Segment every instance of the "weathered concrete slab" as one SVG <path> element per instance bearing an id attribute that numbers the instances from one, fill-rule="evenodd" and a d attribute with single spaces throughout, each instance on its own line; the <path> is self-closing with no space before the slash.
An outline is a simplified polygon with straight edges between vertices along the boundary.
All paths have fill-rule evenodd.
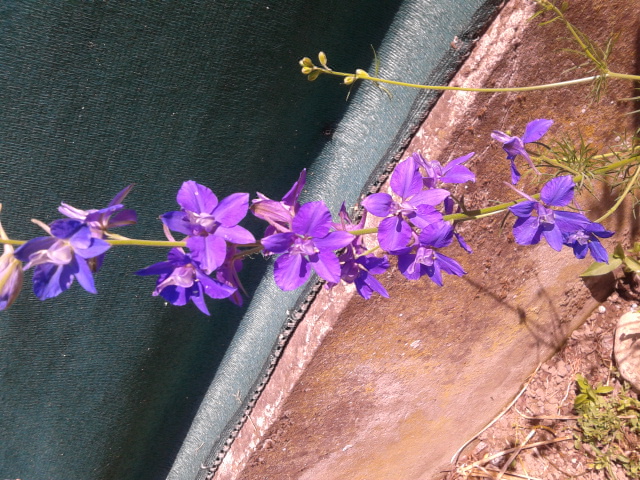
<path id="1" fill-rule="evenodd" d="M 502 232 L 500 216 L 466 224 L 460 230 L 475 251 L 470 257 L 454 246 L 447 253 L 459 259 L 469 274 L 463 278 L 446 277 L 443 289 L 426 279 L 409 283 L 394 269 L 381 278 L 392 298 L 364 301 L 345 287 L 321 294 L 293 336 L 271 380 L 217 474 L 216 479 L 430 479 L 438 475 L 460 445 L 482 428 L 512 399 L 530 373 L 561 346 L 567 336 L 607 294 L 612 285 L 608 276 L 586 284 L 577 276 L 591 261 L 576 261 L 570 251 L 555 252 L 545 244 L 528 248 L 517 246 L 509 232 L 512 219 Z M 465 189 L 466 205 L 482 207 L 492 202 L 512 199 L 515 194 L 501 183 L 509 179 L 508 164 L 500 147 L 489 139 L 492 129 L 522 131 L 527 122 L 537 117 L 556 120 L 550 136 L 583 134 L 584 139 L 602 146 L 615 144 L 622 130 L 634 130 L 633 117 L 621 115 L 635 107 L 616 100 L 634 95 L 631 83 L 612 83 L 602 102 L 592 105 L 587 98 L 589 86 L 523 94 L 445 93 L 410 145 L 407 153 L 419 150 L 427 157 L 445 161 L 475 150 L 472 166 L 479 181 Z M 558 23 L 543 27 L 528 21 L 534 10 L 530 1 L 512 0 L 482 39 L 452 84 L 484 86 L 518 86 L 574 78 L 579 72 L 564 72 L 575 63 L 559 49 L 572 46 L 561 38 L 568 36 Z M 640 1 L 572 1 L 568 16 L 582 29 L 602 42 L 610 32 L 620 32 L 622 40 L 612 59 L 612 68 L 633 73 L 636 67 Z M 628 206 L 607 224 L 623 237 L 637 233 Z M 591 205 L 595 217 L 605 206 Z"/>

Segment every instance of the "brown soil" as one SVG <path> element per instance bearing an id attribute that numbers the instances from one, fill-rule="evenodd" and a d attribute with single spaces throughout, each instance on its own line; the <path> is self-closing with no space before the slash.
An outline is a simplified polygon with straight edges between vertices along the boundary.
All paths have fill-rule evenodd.
<path id="1" fill-rule="evenodd" d="M 615 394 L 622 389 L 620 376 L 616 374 L 613 348 L 616 323 L 623 314 L 632 311 L 637 311 L 640 299 L 628 289 L 624 283 L 619 283 L 619 288 L 589 318 L 581 327 L 574 331 L 561 350 L 547 362 L 543 363 L 523 388 L 523 393 L 505 414 L 498 417 L 496 422 L 470 442 L 462 451 L 454 468 L 448 472 L 443 472 L 443 478 L 459 480 L 463 479 L 494 478 L 510 459 L 510 464 L 505 470 L 504 479 L 525 478 L 548 480 L 578 478 L 585 480 L 611 479 L 604 470 L 593 469 L 593 458 L 585 450 L 574 448 L 574 435 L 578 430 L 573 405 L 577 392 L 576 375 L 581 374 L 592 384 L 613 386 Z M 637 478 L 628 476 L 622 468 L 614 465 L 613 470 L 618 480 Z M 515 447 L 537 443 L 543 443 L 540 447 L 526 448 L 517 453 L 505 452 Z M 637 399 L 637 391 L 628 393 Z M 636 454 L 639 446 L 635 444 Z"/>

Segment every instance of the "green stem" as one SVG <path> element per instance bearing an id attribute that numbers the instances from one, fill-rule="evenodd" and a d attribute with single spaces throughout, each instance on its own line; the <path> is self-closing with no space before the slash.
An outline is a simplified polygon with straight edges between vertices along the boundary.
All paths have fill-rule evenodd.
<path id="1" fill-rule="evenodd" d="M 523 92 L 559 88 L 595 81 L 600 76 L 594 76 L 560 82 L 523 87 L 485 88 L 460 87 L 416 84 L 385 79 L 384 78 L 374 77 L 363 71 L 356 73 L 348 73 L 329 70 L 319 67 L 314 67 L 323 73 L 331 75 L 351 78 L 395 85 L 420 89 L 435 90 L 441 90 L 464 91 L 489 93 L 504 92 Z"/>
<path id="2" fill-rule="evenodd" d="M 177 241 L 173 242 L 169 241 L 156 241 L 148 240 L 128 239 L 126 240 L 103 240 L 113 246 L 121 246 L 125 245 L 130 246 L 139 246 L 162 247 L 186 247 L 186 241 Z M 24 244 L 28 241 L 24 240 L 4 239 L 0 239 L 0 244 L 5 244 L 19 246 Z"/>
<path id="3" fill-rule="evenodd" d="M 623 74 L 612 72 L 607 72 L 607 76 L 613 78 L 623 79 L 635 81 L 640 81 L 640 76 L 638 75 Z"/>
<path id="4" fill-rule="evenodd" d="M 125 240 L 104 240 L 113 246 L 138 246 L 161 247 L 186 247 L 186 241 L 156 241 L 148 240 L 130 239 Z"/>
<path id="5" fill-rule="evenodd" d="M 631 189 L 635 184 L 637 180 L 640 173 L 640 167 L 636 167 L 636 171 L 631 179 L 627 184 L 625 189 L 616 202 L 603 216 L 596 220 L 596 223 L 601 223 L 605 219 L 615 212 L 624 200 Z"/>

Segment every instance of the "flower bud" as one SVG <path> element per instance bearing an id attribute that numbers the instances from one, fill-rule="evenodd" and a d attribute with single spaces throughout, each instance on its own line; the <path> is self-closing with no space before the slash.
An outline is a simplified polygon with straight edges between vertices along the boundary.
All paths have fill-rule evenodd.
<path id="1" fill-rule="evenodd" d="M 321 51 L 321 52 L 318 53 L 318 57 L 320 64 L 326 68 L 328 68 L 327 65 L 327 57 L 325 53 Z"/>
<path id="2" fill-rule="evenodd" d="M 307 77 L 307 78 L 309 81 L 313 81 L 317 79 L 321 72 L 321 70 L 313 70 Z"/>
<path id="3" fill-rule="evenodd" d="M 310 67 L 306 67 L 306 66 L 302 68 L 301 71 L 304 75 L 309 75 L 312 71 L 313 73 L 314 69 Z"/>
<path id="4" fill-rule="evenodd" d="M 303 57 L 299 62 L 299 64 L 303 67 L 313 68 L 314 66 L 314 65 L 311 59 L 307 57 Z"/>
<path id="5" fill-rule="evenodd" d="M 344 78 L 344 84 L 349 85 L 350 85 L 355 81 L 356 77 L 354 76 L 349 76 Z"/>
<path id="6" fill-rule="evenodd" d="M 365 78 L 369 77 L 368 73 L 364 70 L 360 69 L 356 69 L 356 76 L 360 78 Z"/>

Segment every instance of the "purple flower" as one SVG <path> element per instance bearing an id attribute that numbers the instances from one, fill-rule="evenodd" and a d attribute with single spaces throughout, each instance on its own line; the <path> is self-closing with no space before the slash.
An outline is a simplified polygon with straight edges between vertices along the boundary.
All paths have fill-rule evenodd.
<path id="1" fill-rule="evenodd" d="M 52 222 L 49 226 L 41 225 L 51 236 L 34 238 L 18 248 L 14 254 L 17 259 L 27 263 L 24 268 L 36 267 L 33 276 L 34 293 L 41 300 L 54 297 L 68 289 L 75 278 L 85 290 L 91 293 L 97 293 L 95 288 L 91 270 L 87 261 L 104 253 L 111 247 L 106 241 L 93 237 L 90 227 L 86 223 L 72 219 L 63 219 Z"/>
<path id="2" fill-rule="evenodd" d="M 165 213 L 161 218 L 164 224 L 171 230 L 187 235 L 187 246 L 191 251 L 192 258 L 199 263 L 201 269 L 208 274 L 212 272 L 222 265 L 225 260 L 227 252 L 227 242 L 239 245 L 255 243 L 255 238 L 250 232 L 237 224 L 246 216 L 248 209 L 249 194 L 245 193 L 236 193 L 224 198 L 220 203 L 214 193 L 208 188 L 193 181 L 184 182 L 177 195 L 177 201 L 183 210 Z"/>
<path id="3" fill-rule="evenodd" d="M 272 200 L 258 192 L 258 198 L 252 200 L 251 211 L 257 217 L 269 223 L 264 236 L 269 236 L 275 233 L 290 231 L 292 221 L 300 207 L 298 199 L 306 182 L 306 169 L 303 169 L 298 179 L 284 197 L 281 201 Z"/>
<path id="4" fill-rule="evenodd" d="M 398 268 L 405 277 L 410 280 L 418 280 L 421 276 L 426 275 L 439 286 L 443 286 L 442 271 L 454 275 L 461 276 L 466 273 L 459 263 L 447 256 L 440 253 L 435 249 L 449 246 L 453 238 L 453 227 L 447 223 L 443 221 L 424 227 L 419 236 L 419 242 L 404 253 L 398 255 Z"/>
<path id="5" fill-rule="evenodd" d="M 568 205 L 573 199 L 575 185 L 571 176 L 563 176 L 552 179 L 543 186 L 540 196 L 541 201 L 537 201 L 522 192 L 518 193 L 530 199 L 508 208 L 512 213 L 518 217 L 514 225 L 513 232 L 517 243 L 523 245 L 531 245 L 539 243 L 541 236 L 545 238 L 549 245 L 557 251 L 561 250 L 564 240 L 563 236 L 588 228 L 592 223 L 583 214 L 551 209 L 550 206 L 562 207 Z"/>
<path id="6" fill-rule="evenodd" d="M 588 225 L 577 231 L 563 234 L 564 244 L 572 248 L 575 256 L 579 259 L 583 259 L 589 251 L 595 260 L 602 263 L 608 263 L 608 255 L 605 248 L 601 244 L 599 238 L 609 238 L 615 233 L 607 230 L 601 225 L 591 221 Z"/>
<path id="7" fill-rule="evenodd" d="M 363 298 L 368 299 L 372 296 L 373 292 L 377 292 L 382 296 L 388 298 L 388 293 L 384 287 L 373 275 L 378 275 L 384 273 L 390 266 L 387 256 L 380 257 L 376 257 L 372 254 L 366 254 L 367 249 L 363 245 L 361 236 L 355 236 L 352 242 L 346 247 L 346 251 L 339 257 L 341 268 L 341 280 L 348 284 L 353 283 L 357 291 Z M 346 231 L 363 229 L 366 221 L 366 211 L 358 224 L 353 224 L 348 214 L 344 202 L 339 213 L 340 223 L 334 223 L 333 226 L 338 230 Z M 331 288 L 336 284 L 330 282 L 326 285 Z"/>
<path id="8" fill-rule="evenodd" d="M 137 215 L 135 211 L 131 209 L 124 209 L 122 202 L 135 185 L 131 184 L 119 192 L 111 201 L 106 208 L 100 209 L 81 210 L 63 202 L 57 210 L 62 214 L 68 217 L 79 221 L 88 225 L 93 237 L 103 239 L 107 234 L 110 229 L 137 223 Z M 104 255 L 98 255 L 89 265 L 94 272 L 99 270 L 102 265 L 104 259 Z"/>
<path id="9" fill-rule="evenodd" d="M 394 201 L 393 197 L 386 193 L 378 193 L 370 195 L 362 201 L 363 207 L 370 213 L 379 217 L 385 217 L 379 225 L 378 234 L 378 240 L 381 247 L 386 251 L 393 252 L 407 246 L 412 235 L 412 225 L 418 228 L 423 228 L 442 219 L 442 215 L 434 207 L 450 195 L 449 191 L 442 189 L 433 189 L 423 190 L 423 181 L 414 158 L 410 157 L 404 161 L 398 164 L 391 177 L 390 183 L 392 191 L 400 198 L 399 202 Z"/>
<path id="10" fill-rule="evenodd" d="M 274 276 L 277 286 L 285 291 L 293 290 L 304 284 L 309 277 L 312 269 L 322 278 L 329 282 L 339 283 L 341 270 L 339 260 L 333 252 L 346 246 L 354 239 L 353 235 L 345 231 L 337 231 L 331 232 L 331 214 L 323 201 L 305 203 L 301 206 L 291 222 L 291 230 L 265 237 L 261 241 L 266 253 L 281 254 L 275 262 L 274 271 Z"/>
<path id="11" fill-rule="evenodd" d="M 511 161 L 511 178 L 514 185 L 519 181 L 521 175 L 517 169 L 514 160 L 518 155 L 522 155 L 527 161 L 533 170 L 539 174 L 529 155 L 524 146 L 525 144 L 538 141 L 548 130 L 554 122 L 551 120 L 541 119 L 537 119 L 528 123 L 525 129 L 525 134 L 521 137 L 512 136 L 500 131 L 494 130 L 491 135 L 493 139 L 503 143 L 503 148 L 507 154 L 507 159 Z"/>
<path id="12" fill-rule="evenodd" d="M 443 166 L 437 161 L 428 161 L 419 153 L 414 153 L 412 156 L 417 165 L 423 169 L 425 173 L 423 181 L 425 188 L 434 188 L 443 183 L 461 184 L 469 181 L 476 182 L 475 174 L 468 168 L 462 164 L 469 160 L 474 155 L 474 151 L 464 156 L 452 160 Z"/>
<path id="13" fill-rule="evenodd" d="M 205 302 L 204 295 L 217 299 L 227 298 L 236 292 L 236 288 L 220 282 L 209 277 L 192 256 L 187 254 L 180 248 L 173 248 L 168 252 L 167 261 L 157 263 L 135 273 L 140 276 L 159 275 L 153 296 L 161 296 L 170 303 L 177 306 L 184 306 L 191 300 L 206 316 L 210 314 Z"/>
<path id="14" fill-rule="evenodd" d="M 135 185 L 131 184 L 118 193 L 110 202 L 106 208 L 100 209 L 81 210 L 63 202 L 57 210 L 62 214 L 70 218 L 86 223 L 90 228 L 93 236 L 97 238 L 103 238 L 109 229 L 128 225 L 135 224 L 137 220 L 137 216 L 135 211 L 130 209 L 124 209 L 122 202 Z"/>
<path id="15" fill-rule="evenodd" d="M 16 299 L 21 291 L 23 282 L 23 271 L 22 264 L 19 260 L 15 258 L 13 245 L 5 244 L 3 253 L 0 257 L 0 311 L 9 308 Z M 0 222 L 0 238 L 5 240 L 9 239 Z M 0 211 L 2 206 L 0 203 Z"/>

